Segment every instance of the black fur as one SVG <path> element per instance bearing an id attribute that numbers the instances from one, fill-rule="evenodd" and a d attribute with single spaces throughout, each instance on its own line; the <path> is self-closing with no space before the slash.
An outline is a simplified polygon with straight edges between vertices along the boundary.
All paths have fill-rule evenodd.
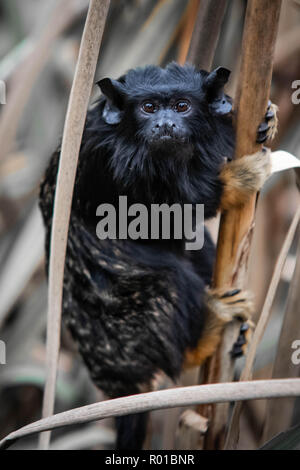
<path id="1" fill-rule="evenodd" d="M 146 436 L 148 417 L 148 413 L 138 413 L 140 414 L 135 414 L 118 417 L 116 420 L 117 435 L 116 450 L 122 451 L 123 450 L 140 450 L 142 447 Z"/>
<path id="2" fill-rule="evenodd" d="M 224 158 L 232 155 L 234 136 L 230 115 L 223 115 L 224 104 L 227 113 L 229 100 L 222 91 L 229 74 L 218 68 L 214 77 L 189 65 L 182 67 L 173 63 L 165 69 L 153 66 L 132 70 L 115 82 L 108 79 L 99 83 L 105 94 L 88 113 L 80 154 L 75 186 L 68 241 L 64 283 L 63 314 L 95 384 L 111 397 L 134 394 L 149 388 L 155 375 L 162 371 L 175 380 L 181 371 L 185 350 L 197 344 L 205 321 L 203 299 L 204 286 L 210 282 L 214 255 L 213 244 L 207 232 L 204 247 L 201 251 L 185 251 L 184 240 L 136 240 L 99 240 L 96 236 L 96 207 L 105 201 L 117 205 L 119 195 L 128 196 L 128 204 L 139 202 L 148 206 L 152 203 L 204 203 L 206 218 L 214 216 L 219 208 L 222 189 L 219 174 Z M 165 141 L 151 136 L 155 114 L 146 117 L 140 110 L 144 100 L 153 100 L 167 107 L 168 103 L 179 99 L 188 99 L 192 107 L 186 115 L 174 115 L 177 134 Z M 58 150 L 52 159 L 41 187 L 40 204 L 46 228 L 46 250 L 48 259 L 54 195 L 59 154 Z M 142 442 L 136 435 L 124 438 L 124 424 L 119 422 L 118 447 L 141 448 Z M 135 418 L 126 418 L 127 423 L 131 420 L 135 427 Z"/>

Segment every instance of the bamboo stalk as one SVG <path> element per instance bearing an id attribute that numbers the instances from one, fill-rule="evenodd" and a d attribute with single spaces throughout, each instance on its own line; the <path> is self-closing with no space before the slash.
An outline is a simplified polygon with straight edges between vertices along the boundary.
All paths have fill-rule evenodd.
<path id="1" fill-rule="evenodd" d="M 25 426 L 13 432 L 0 441 L 0 449 L 7 448 L 14 443 L 17 439 L 37 433 L 65 426 L 89 422 L 117 416 L 122 416 L 130 414 L 154 410 L 167 409 L 176 407 L 189 406 L 204 403 L 226 402 L 234 400 L 253 400 L 269 398 L 295 397 L 300 395 L 300 379 L 284 379 L 280 380 L 260 380 L 248 382 L 229 383 L 194 386 L 175 388 L 140 394 L 99 402 L 63 412 L 40 420 Z"/>
<path id="2" fill-rule="evenodd" d="M 208 72 L 211 68 L 220 33 L 221 28 L 227 4 L 227 0 L 200 0 L 196 22 L 192 37 L 186 61 L 192 63 L 201 69 L 208 70 Z"/>
<path id="3" fill-rule="evenodd" d="M 248 3 L 242 45 L 242 58 L 239 84 L 235 100 L 236 122 L 236 141 L 235 158 L 241 158 L 245 155 L 254 153 L 261 147 L 256 142 L 257 129 L 264 116 L 269 96 L 272 72 L 272 62 L 280 12 L 281 0 L 253 0 Z M 245 278 L 250 247 L 253 231 L 253 223 L 256 200 L 255 194 L 249 203 L 240 210 L 235 210 L 222 214 L 217 250 L 217 257 L 214 275 L 214 286 L 219 287 L 243 286 Z M 225 329 L 222 342 L 216 354 L 208 362 L 205 369 L 205 382 L 225 382 L 233 379 L 234 363 L 229 353 L 238 334 L 238 325 L 234 324 Z M 200 413 L 209 418 L 211 423 L 205 439 L 204 447 L 208 449 L 222 448 L 225 441 L 225 432 L 228 415 L 228 404 L 202 407 Z"/>
<path id="4" fill-rule="evenodd" d="M 43 408 L 43 417 L 51 416 L 54 408 L 57 366 L 60 342 L 61 316 L 65 257 L 72 197 L 78 157 L 85 120 L 96 68 L 99 51 L 110 1 L 106 0 L 91 0 L 84 29 L 73 83 L 70 96 L 64 129 L 56 189 L 51 237 L 51 248 L 50 253 L 48 303 L 47 332 L 47 358 L 46 362 L 47 372 Z M 41 436 L 40 447 L 45 450 L 49 446 L 50 433 L 46 433 Z"/>

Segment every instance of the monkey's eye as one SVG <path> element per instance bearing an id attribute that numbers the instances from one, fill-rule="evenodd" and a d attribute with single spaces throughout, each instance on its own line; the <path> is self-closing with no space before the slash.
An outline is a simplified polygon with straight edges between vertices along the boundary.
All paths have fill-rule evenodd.
<path id="1" fill-rule="evenodd" d="M 184 100 L 179 100 L 174 106 L 174 110 L 177 112 L 187 112 L 191 107 L 190 103 L 188 101 Z"/>
<path id="2" fill-rule="evenodd" d="M 148 101 L 150 102 L 147 102 L 143 103 L 142 108 L 144 112 L 149 113 L 155 113 L 157 110 L 157 105 L 156 105 L 152 102 Z"/>

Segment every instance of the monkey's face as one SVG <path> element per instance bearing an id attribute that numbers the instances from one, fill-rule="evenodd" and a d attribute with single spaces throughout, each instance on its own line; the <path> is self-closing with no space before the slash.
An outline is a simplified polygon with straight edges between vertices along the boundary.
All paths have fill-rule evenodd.
<path id="1" fill-rule="evenodd" d="M 222 90 L 229 76 L 229 71 L 223 68 L 219 68 L 212 72 L 198 71 L 192 66 L 180 66 L 172 62 L 166 69 L 154 66 L 150 66 L 140 69 L 131 70 L 117 81 L 106 78 L 100 81 L 99 85 L 106 98 L 103 105 L 102 116 L 105 122 L 113 127 L 117 134 L 126 138 L 129 144 L 142 144 L 155 151 L 159 150 L 161 155 L 166 150 L 173 155 L 193 155 L 193 147 L 195 143 L 213 137 L 216 128 L 215 117 L 231 111 L 231 104 Z"/>
<path id="2" fill-rule="evenodd" d="M 135 114 L 139 130 L 138 134 L 141 135 L 144 140 L 148 142 L 150 146 L 159 147 L 164 147 L 172 145 L 180 145 L 188 143 L 192 135 L 192 130 L 190 127 L 191 118 L 195 112 L 192 100 L 186 97 L 173 96 L 166 92 L 165 95 L 146 98 L 143 102 L 136 105 Z"/>

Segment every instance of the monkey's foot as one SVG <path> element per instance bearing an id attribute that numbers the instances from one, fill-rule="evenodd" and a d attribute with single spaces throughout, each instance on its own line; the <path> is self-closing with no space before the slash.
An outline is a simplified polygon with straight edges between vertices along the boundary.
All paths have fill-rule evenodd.
<path id="1" fill-rule="evenodd" d="M 206 304 L 209 312 L 209 322 L 218 323 L 224 325 L 236 319 L 246 322 L 249 321 L 254 310 L 254 306 L 251 293 L 247 291 L 236 289 L 224 292 L 224 289 L 212 289 L 207 291 L 207 300 Z"/>
<path id="2" fill-rule="evenodd" d="M 206 317 L 203 331 L 197 346 L 194 350 L 186 350 L 184 367 L 190 367 L 199 366 L 209 357 L 214 354 L 220 342 L 224 328 L 227 324 L 236 319 L 252 324 L 250 318 L 254 308 L 251 296 L 249 292 L 236 289 L 228 292 L 220 289 L 208 289 L 206 292 L 206 300 L 205 304 L 206 310 Z"/>
<path id="3" fill-rule="evenodd" d="M 244 291 L 237 289 L 226 292 L 218 290 L 213 290 L 208 292 L 209 300 L 208 304 L 210 309 L 212 309 L 216 319 L 224 324 L 231 322 L 235 318 L 244 322 L 241 324 L 239 335 L 237 340 L 234 344 L 231 353 L 232 357 L 235 358 L 239 357 L 245 354 L 252 335 L 252 332 L 254 328 L 254 323 L 250 320 L 254 309 L 254 306 L 251 293 L 247 291 Z"/>
<path id="4" fill-rule="evenodd" d="M 257 143 L 263 143 L 269 140 L 273 140 L 277 132 L 278 122 L 277 114 L 278 106 L 274 104 L 269 101 L 267 110 L 264 121 L 260 125 L 258 129 L 257 136 Z"/>

